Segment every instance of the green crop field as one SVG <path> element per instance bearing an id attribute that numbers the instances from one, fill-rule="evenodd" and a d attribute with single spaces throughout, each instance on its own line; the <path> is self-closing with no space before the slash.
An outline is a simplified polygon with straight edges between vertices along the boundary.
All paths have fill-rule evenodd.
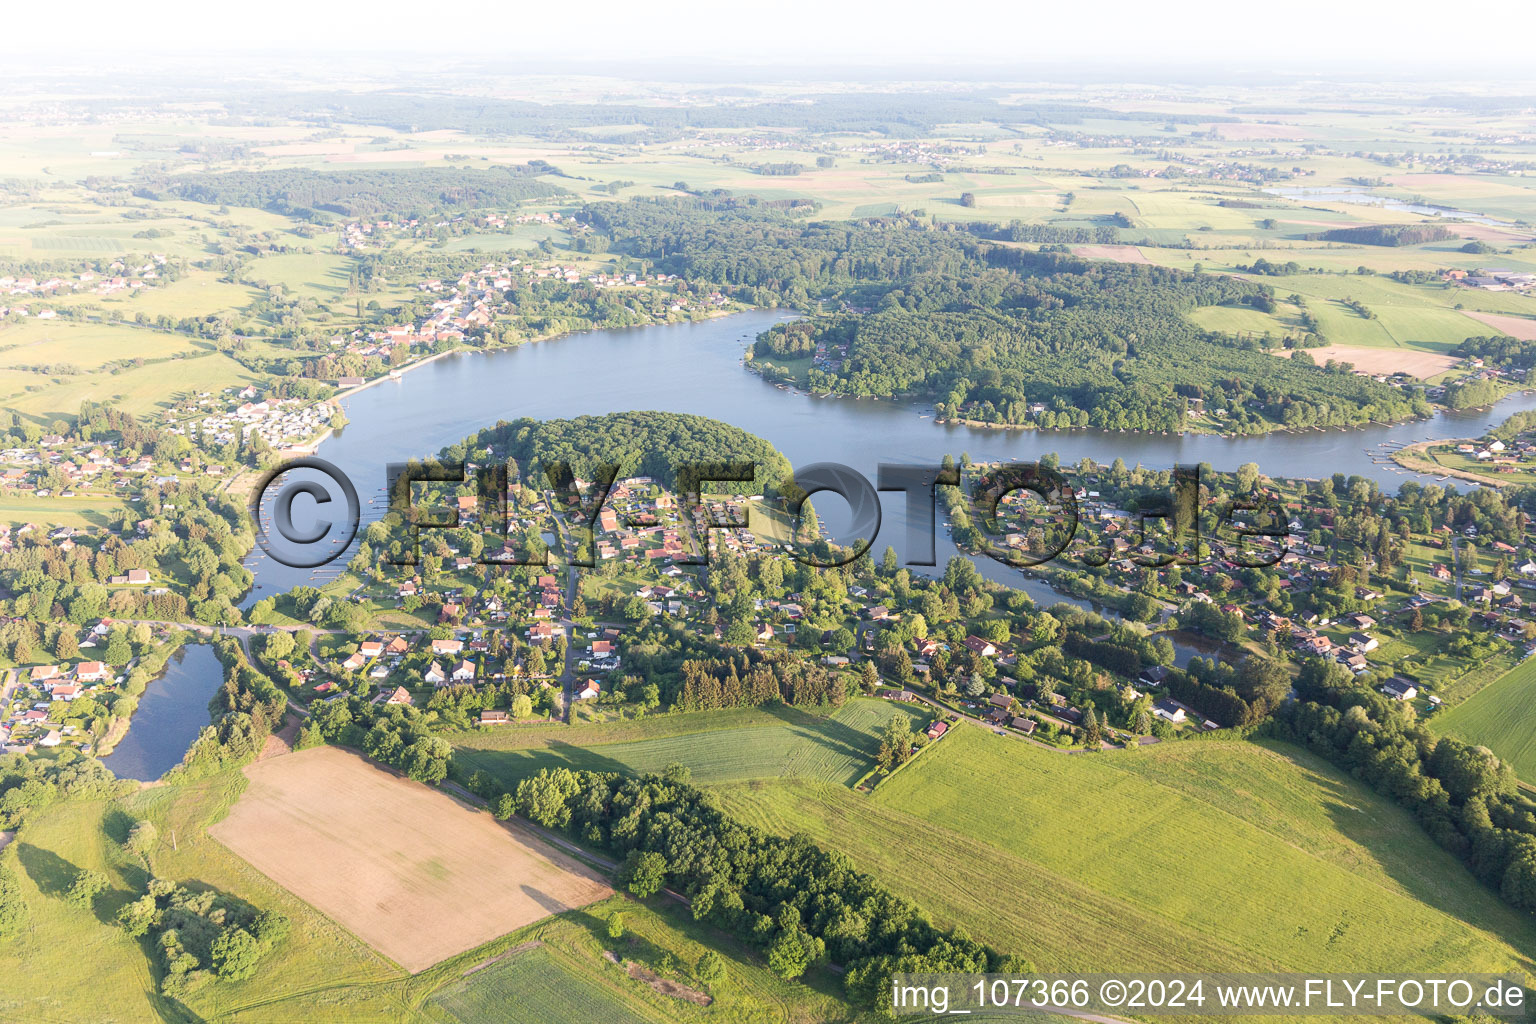
<path id="1" fill-rule="evenodd" d="M 72 366 L 81 370 L 94 370 L 106 363 L 120 360 L 165 358 L 173 355 L 198 351 L 198 344 L 187 336 L 125 325 L 30 318 L 0 329 L 0 367 Z"/>
<path id="2" fill-rule="evenodd" d="M 1171 743 L 1124 753 L 1064 755 L 964 727 L 868 797 L 809 781 L 718 787 L 727 811 L 775 832 L 805 831 L 935 912 L 940 922 L 965 925 L 973 936 L 1031 957 L 1042 969 L 1240 969 L 1369 970 L 1386 961 L 1401 969 L 1530 969 L 1536 949 L 1536 926 L 1477 883 L 1404 812 L 1298 748 L 1244 743 Z"/>
<path id="3" fill-rule="evenodd" d="M 1463 703 L 1431 718 L 1428 723 L 1439 733 L 1485 746 L 1512 765 L 1520 778 L 1528 783 L 1536 784 L 1536 660 L 1527 660 L 1481 690 Z"/>
<path id="4" fill-rule="evenodd" d="M 604 1021 L 613 1024 L 649 1024 L 661 1018 L 640 1014 L 594 978 L 568 970 L 548 948 L 539 947 L 516 954 L 438 992 L 430 1001 L 462 1024 L 538 1024 L 559 1020 Z M 612 970 L 616 980 L 620 975 L 616 966 Z"/>
<path id="5" fill-rule="evenodd" d="M 18 412 L 42 426 L 50 426 L 57 418 L 73 419 L 84 400 L 109 403 L 138 416 L 170 408 L 174 394 L 203 391 L 216 392 L 228 387 L 257 383 L 262 379 L 225 354 L 211 353 L 194 357 L 152 363 L 111 374 L 82 374 L 56 377 L 0 373 L 0 388 L 13 392 L 3 398 L 6 409 Z M 22 390 L 13 390 L 14 383 L 21 383 Z M 28 377 L 36 383 L 23 383 Z"/>
<path id="6" fill-rule="evenodd" d="M 729 712 L 709 712 L 651 720 L 640 724 L 670 730 L 676 727 L 669 719 L 681 719 L 694 730 L 620 740 L 626 733 L 595 728 L 467 733 L 453 738 L 457 755 L 472 769 L 484 770 L 508 786 L 546 767 L 560 766 L 597 771 L 656 772 L 673 763 L 687 764 L 699 784 L 770 778 L 805 778 L 849 787 L 872 767 L 881 729 L 894 715 L 909 715 L 915 728 L 933 718 L 919 709 L 878 699 L 858 698 L 825 718 L 788 708 L 742 716 Z"/>
<path id="7" fill-rule="evenodd" d="M 81 528 L 91 526 L 104 526 L 109 523 L 111 514 L 124 506 L 121 500 L 101 494 L 85 494 L 70 498 L 53 495 L 39 497 L 31 493 L 2 492 L 0 496 L 0 522 L 15 525 L 32 523 Z"/>
<path id="8" fill-rule="evenodd" d="M 291 294 L 310 297 L 323 304 L 335 299 L 348 289 L 353 262 L 347 257 L 325 253 L 291 253 L 261 257 L 250 264 L 246 272 L 246 280 L 271 286 L 281 286 Z"/>

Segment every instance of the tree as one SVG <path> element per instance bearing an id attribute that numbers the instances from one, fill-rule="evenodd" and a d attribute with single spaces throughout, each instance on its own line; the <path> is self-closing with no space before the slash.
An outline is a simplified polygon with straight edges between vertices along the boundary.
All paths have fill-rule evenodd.
<path id="1" fill-rule="evenodd" d="M 513 699 L 511 705 L 511 714 L 513 718 L 520 719 L 531 717 L 533 711 L 531 698 L 526 694 L 517 694 Z"/>
<path id="2" fill-rule="evenodd" d="M 1236 475 L 1236 492 L 1241 495 L 1247 495 L 1256 489 L 1259 480 L 1260 474 L 1258 463 L 1248 462 L 1239 466 Z"/>
<path id="3" fill-rule="evenodd" d="M 661 854 L 650 851 L 632 851 L 621 869 L 619 880 L 626 885 L 630 892 L 640 898 L 646 898 L 661 890 L 665 878 L 666 862 Z"/>
<path id="4" fill-rule="evenodd" d="M 1098 750 L 1102 741 L 1102 732 L 1094 706 L 1090 704 L 1086 707 L 1083 717 L 1083 728 L 1085 744 L 1089 750 Z"/>
<path id="5" fill-rule="evenodd" d="M 72 905 L 85 909 L 92 907 L 96 896 L 109 888 L 109 881 L 104 875 L 84 868 L 78 872 L 65 894 L 64 899 Z"/>
<path id="6" fill-rule="evenodd" d="M 622 912 L 615 912 L 609 917 L 607 925 L 607 934 L 610 939 L 619 939 L 623 937 L 625 930 L 625 926 L 624 917 Z"/>
<path id="7" fill-rule="evenodd" d="M 782 930 L 768 949 L 767 959 L 770 969 L 786 980 L 801 976 L 818 955 L 817 947 L 821 942 L 798 928 Z"/>
<path id="8" fill-rule="evenodd" d="M 19 883 L 14 874 L 5 865 L 0 865 L 0 940 L 13 936 L 18 933 L 26 921 L 28 910 Z"/>
<path id="9" fill-rule="evenodd" d="M 153 823 L 147 820 L 140 820 L 133 825 L 130 831 L 125 844 L 129 850 L 142 859 L 146 859 L 153 850 L 158 841 L 158 832 Z"/>
<path id="10" fill-rule="evenodd" d="M 495 802 L 493 814 L 497 820 L 505 821 L 511 818 L 515 812 L 515 804 L 513 796 L 509 793 L 502 793 Z"/>
<path id="11" fill-rule="evenodd" d="M 243 928 L 235 927 L 222 932 L 213 942 L 211 948 L 213 966 L 219 977 L 228 980 L 242 980 L 252 975 L 262 954 L 261 946 L 252 935 Z"/>
<path id="12" fill-rule="evenodd" d="M 707 983 L 712 983 L 721 979 L 725 972 L 725 965 L 724 960 L 716 951 L 710 950 L 700 956 L 696 966 L 695 973 L 699 978 Z"/>
<path id="13" fill-rule="evenodd" d="M 139 938 L 146 934 L 159 920 L 160 910 L 154 894 L 147 894 L 122 907 L 118 912 L 117 920 L 131 938 Z"/>
<path id="14" fill-rule="evenodd" d="M 877 761 L 883 769 L 891 770 L 909 759 L 912 743 L 911 719 L 905 713 L 898 713 L 887 724 L 882 732 L 881 744 L 877 754 Z"/>

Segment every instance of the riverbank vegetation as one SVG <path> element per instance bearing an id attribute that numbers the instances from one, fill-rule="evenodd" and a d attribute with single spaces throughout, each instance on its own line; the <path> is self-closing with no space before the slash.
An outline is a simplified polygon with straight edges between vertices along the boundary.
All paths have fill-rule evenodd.
<path id="1" fill-rule="evenodd" d="M 1200 306 L 1265 304 L 1269 288 L 1247 281 L 1135 264 L 1100 262 L 995 245 L 908 216 L 841 224 L 802 222 L 762 210 L 700 211 L 670 202 L 593 204 L 583 216 L 622 250 L 688 277 L 707 281 L 755 304 L 830 305 L 841 311 L 769 331 L 753 348 L 754 364 L 816 356 L 802 383 L 811 390 L 854 396 L 915 396 L 934 401 L 941 416 L 990 424 L 1170 431 L 1187 427 L 1192 406 L 1222 428 L 1245 432 L 1287 427 L 1336 426 L 1421 415 L 1430 409 L 1422 395 L 1349 374 L 1278 359 L 1195 327 L 1186 316 Z"/>

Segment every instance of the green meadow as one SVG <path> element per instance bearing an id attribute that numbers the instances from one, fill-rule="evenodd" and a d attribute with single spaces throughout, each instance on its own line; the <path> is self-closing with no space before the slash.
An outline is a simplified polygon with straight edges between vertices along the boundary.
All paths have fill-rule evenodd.
<path id="1" fill-rule="evenodd" d="M 873 698 L 856 698 L 829 715 L 818 715 L 790 707 L 669 715 L 642 721 L 595 725 L 576 728 L 500 726 L 454 735 L 455 757 L 472 770 L 482 770 L 508 787 L 546 767 L 638 773 L 659 772 L 672 762 L 688 765 L 697 784 L 785 778 L 812 779 L 847 788 L 871 769 L 885 723 L 899 715 L 908 716 L 915 730 L 931 721 L 934 715 L 906 705 Z"/>
<path id="2" fill-rule="evenodd" d="M 1526 660 L 1458 705 L 1429 719 L 1429 723 L 1438 733 L 1487 747 L 1511 765 L 1523 781 L 1536 786 L 1536 660 Z"/>
<path id="3" fill-rule="evenodd" d="M 1502 904 L 1399 808 L 1295 747 L 1234 742 L 1170 743 L 1123 753 L 1067 756 L 967 726 L 866 797 L 814 780 L 716 787 L 727 811 L 774 832 L 804 831 L 952 923 L 997 946 L 1021 952 L 1046 970 L 1126 969 L 1370 971 L 1389 963 L 1396 969 L 1531 970 L 1536 952 L 1536 924 Z"/>
<path id="4" fill-rule="evenodd" d="M 57 419 L 75 417 L 83 400 L 110 403 L 138 416 L 170 409 L 177 394 L 220 391 L 225 388 L 257 383 L 262 379 L 228 356 L 212 352 L 188 358 L 165 360 L 111 373 L 60 375 L 52 376 L 28 373 L 0 373 L 0 399 L 6 407 L 41 425 L 50 425 Z"/>
<path id="5" fill-rule="evenodd" d="M 693 919 L 687 909 L 665 900 L 646 905 L 621 896 L 535 923 L 411 976 L 327 917 L 294 897 L 207 835 L 206 826 L 222 818 L 246 784 L 243 773 L 229 770 L 192 784 L 150 786 L 117 799 L 59 803 L 31 815 L 0 861 L 17 876 L 28 911 L 21 934 L 0 943 L 0 1020 L 50 1020 L 157 1024 L 198 1020 L 269 1024 L 315 1019 L 346 1024 L 482 1024 L 560 1020 L 654 1022 L 678 1020 L 799 1024 L 850 1021 L 838 975 L 822 968 L 790 983 L 769 972 L 759 953 Z M 158 970 L 144 944 L 126 937 L 114 916 L 146 882 L 146 866 L 120 845 L 132 820 L 152 820 L 160 836 L 148 862 L 155 876 L 218 889 L 263 910 L 275 910 L 290 919 L 290 932 L 247 981 L 208 983 L 178 1001 L 158 993 Z M 677 966 L 668 978 L 710 997 L 705 1007 L 659 991 L 604 958 L 604 950 L 652 969 L 668 955 Z M 112 885 L 89 909 L 75 908 L 61 897 L 80 869 L 100 871 Z M 699 958 L 709 948 L 720 952 L 726 965 L 723 977 L 707 984 L 692 975 Z M 620 910 L 625 915 L 624 937 L 609 938 L 606 919 Z"/>

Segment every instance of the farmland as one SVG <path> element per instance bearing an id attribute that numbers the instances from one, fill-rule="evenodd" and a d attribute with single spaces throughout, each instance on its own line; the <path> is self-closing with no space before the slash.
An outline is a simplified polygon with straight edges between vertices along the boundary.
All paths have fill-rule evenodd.
<path id="1" fill-rule="evenodd" d="M 125 935 L 111 917 L 144 880 L 144 866 L 118 846 L 124 814 L 153 821 L 164 837 L 149 856 L 156 875 L 170 879 L 194 880 L 285 915 L 294 925 L 289 940 L 272 955 L 264 972 L 247 981 L 203 989 L 189 1002 L 204 1019 L 231 1013 L 243 1020 L 293 1019 L 280 1008 L 282 999 L 303 992 L 326 992 L 327 1019 L 350 1022 L 400 1019 L 398 982 L 408 976 L 337 924 L 295 898 L 206 835 L 204 824 L 222 815 L 246 783 L 240 772 L 227 772 L 189 786 L 158 786 L 115 801 L 80 801 L 58 804 L 28 821 L 23 835 L 2 853 L 20 881 L 29 910 L 29 924 L 18 938 L 0 945 L 0 1019 L 50 1019 L 160 1022 L 166 1003 L 156 990 L 156 976 L 143 948 Z M 85 868 L 103 872 L 113 883 L 94 913 L 65 904 L 59 896 L 74 870 Z"/>
<path id="2" fill-rule="evenodd" d="M 252 783 L 225 819 L 210 829 L 211 834 L 275 881 L 334 918 L 396 962 L 415 972 L 546 915 L 590 902 L 608 893 L 607 886 L 588 869 L 471 811 L 448 798 L 341 751 L 327 747 L 264 761 L 246 769 Z"/>
<path id="3" fill-rule="evenodd" d="M 872 767 L 881 728 L 896 714 L 910 717 L 915 728 L 931 719 L 931 714 L 897 703 L 861 697 L 825 717 L 786 707 L 749 713 L 709 712 L 670 716 L 617 730 L 594 726 L 573 730 L 540 730 L 475 733 L 455 737 L 456 758 L 472 770 L 481 769 L 508 786 L 547 767 L 635 773 L 658 772 L 672 762 L 686 764 L 699 784 L 773 778 L 804 778 L 848 787 Z"/>
<path id="4" fill-rule="evenodd" d="M 636 1012 L 594 978 L 584 976 L 565 967 L 558 956 L 542 946 L 518 954 L 482 970 L 434 995 L 430 1001 L 464 1024 L 503 1020 L 507 1024 L 534 1024 L 568 1018 L 624 1024 L 648 1024 L 658 1018 Z"/>
<path id="5" fill-rule="evenodd" d="M 1536 927 L 1485 890 L 1404 813 L 1325 764 L 1291 748 L 1235 743 L 1167 744 L 1124 754 L 1066 757 L 967 727 L 866 798 L 812 781 L 719 787 L 727 810 L 774 832 L 805 831 L 906 895 L 941 909 L 937 916 L 1001 947 L 1017 948 L 1047 970 L 1089 969 L 1109 963 L 1125 968 L 1364 970 L 1383 961 L 1407 968 L 1478 964 L 1489 970 L 1531 966 Z"/>
<path id="6" fill-rule="evenodd" d="M 1536 661 L 1526 660 L 1493 683 L 1486 686 L 1465 702 L 1431 718 L 1429 723 L 1438 733 L 1487 747 L 1513 766 L 1520 778 L 1530 784 L 1536 784 Z"/>
<path id="7" fill-rule="evenodd" d="M 143 867 L 118 846 L 124 814 L 154 821 L 162 837 L 149 859 L 157 876 L 198 881 L 285 916 L 293 923 L 290 935 L 253 979 L 202 988 L 178 1011 L 208 1020 L 377 1022 L 504 1021 L 522 1005 L 547 1008 L 528 991 L 526 1004 L 506 1002 L 507 986 L 557 981 L 566 988 L 566 1004 L 601 1012 L 581 1020 L 686 1020 L 799 1024 L 848 1020 L 837 977 L 823 970 L 795 983 L 776 978 L 753 952 L 692 919 L 686 908 L 664 901 L 652 907 L 619 897 L 540 920 L 418 974 L 407 974 L 334 921 L 277 885 L 209 835 L 204 825 L 223 816 L 249 783 L 242 771 L 231 770 L 192 784 L 155 786 L 119 799 L 60 803 L 27 823 L 24 837 L 0 851 L 0 860 L 17 874 L 30 914 L 22 935 L 0 945 L 0 1018 L 161 1023 L 169 1003 L 156 992 L 156 975 L 143 949 L 110 920 L 143 878 Z M 608 949 L 637 964 L 656 965 L 664 953 L 683 966 L 678 978 L 714 998 L 707 1008 L 656 992 L 602 957 Z M 104 872 L 114 883 L 93 912 L 73 908 L 59 898 L 73 871 L 81 867 Z M 691 978 L 691 967 L 708 948 L 726 956 L 726 975 L 710 984 Z M 607 937 L 606 918 L 621 909 L 627 925 L 622 940 Z M 526 965 L 501 955 L 530 944 L 543 944 Z M 559 1014 L 512 1019 L 558 1020 Z M 501 973 L 489 961 L 513 968 Z"/>

